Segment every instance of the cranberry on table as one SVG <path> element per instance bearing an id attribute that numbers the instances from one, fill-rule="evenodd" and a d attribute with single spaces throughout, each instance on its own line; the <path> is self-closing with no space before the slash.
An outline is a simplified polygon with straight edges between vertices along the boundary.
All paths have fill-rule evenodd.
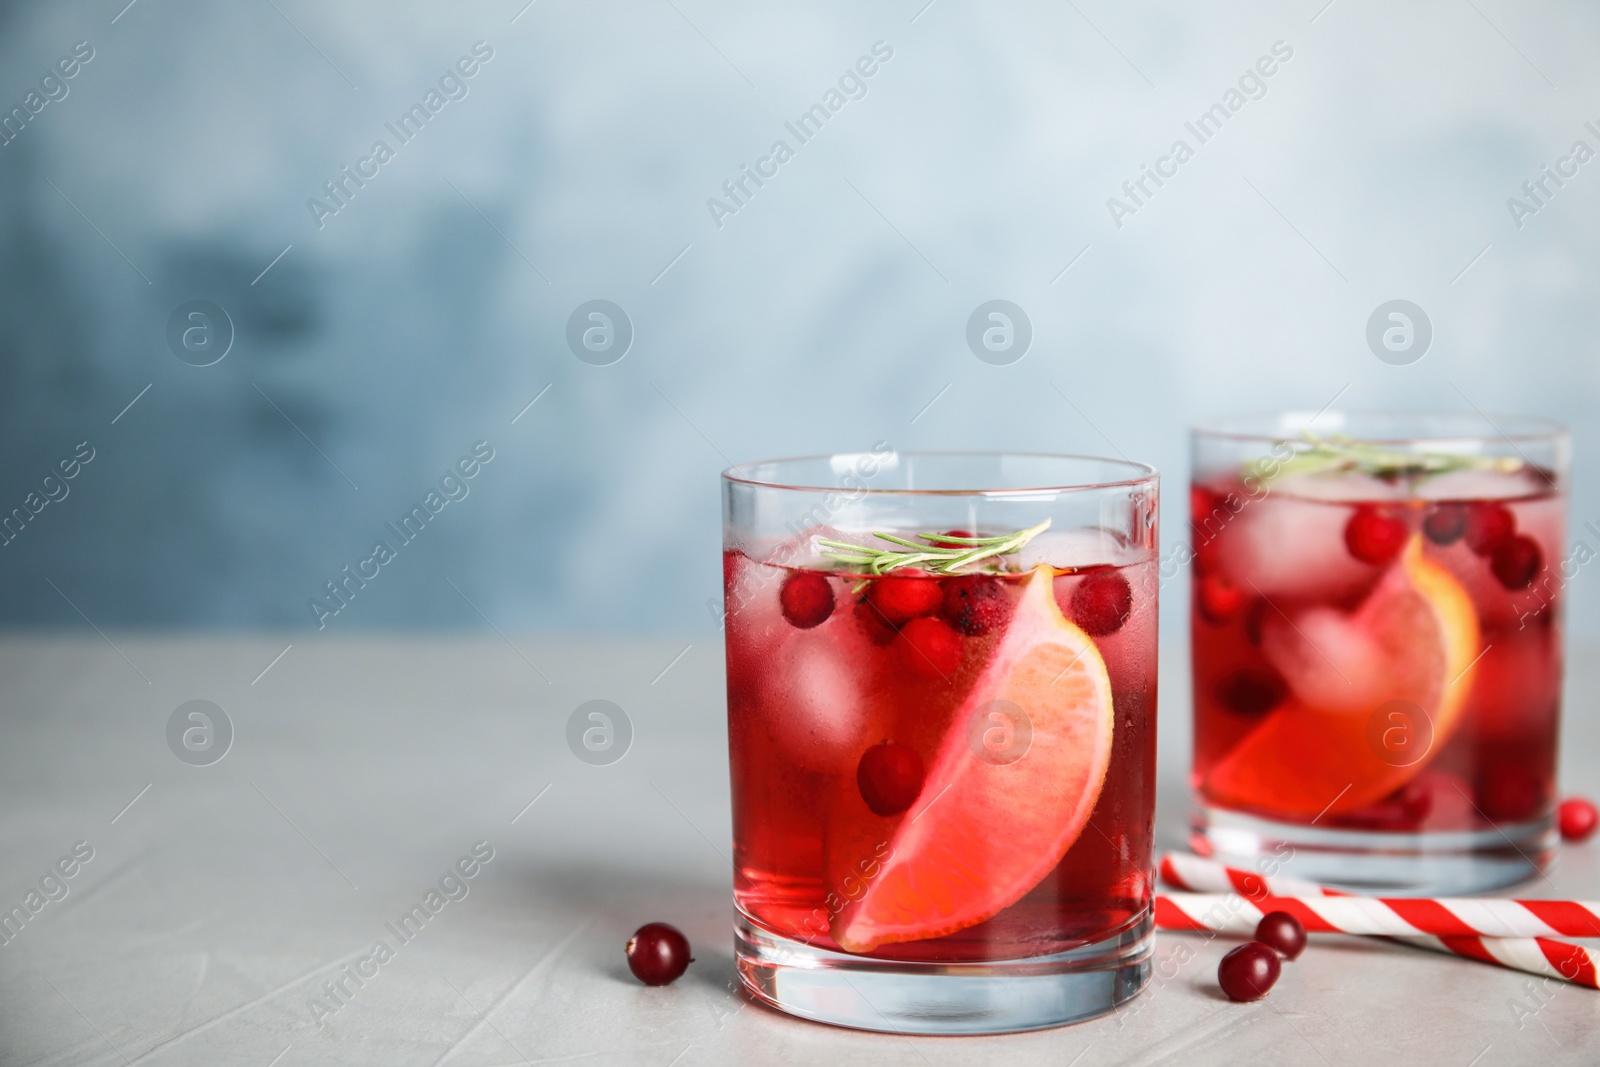
<path id="1" fill-rule="evenodd" d="M 1401 518 L 1370 505 L 1359 506 L 1345 526 L 1344 539 L 1348 551 L 1356 560 L 1373 565 L 1384 565 L 1396 558 L 1404 547 L 1408 533 L 1407 526 Z"/>
<path id="2" fill-rule="evenodd" d="M 941 610 L 941 616 L 957 630 L 968 636 L 978 636 L 1004 625 L 1011 611 L 1011 604 L 1000 581 L 988 575 L 971 575 L 945 581 Z"/>
<path id="3" fill-rule="evenodd" d="M 913 673 L 929 678 L 948 679 L 959 667 L 962 652 L 961 638 L 949 624 L 938 618 L 921 617 L 913 619 L 901 628 L 896 644 L 896 652 L 901 665 Z"/>
<path id="4" fill-rule="evenodd" d="M 1306 932 L 1300 921 L 1293 915 L 1282 911 L 1274 911 L 1263 916 L 1256 929 L 1254 936 L 1256 941 L 1268 945 L 1286 958 L 1292 960 L 1300 955 L 1307 942 Z"/>
<path id="5" fill-rule="evenodd" d="M 1465 536 L 1466 544 L 1476 555 L 1489 556 L 1515 533 L 1516 523 L 1514 514 L 1505 505 L 1498 503 L 1477 503 L 1470 507 Z"/>
<path id="6" fill-rule="evenodd" d="M 1131 612 L 1132 600 L 1131 586 L 1123 575 L 1113 570 L 1097 570 L 1085 574 L 1072 592 L 1069 602 L 1064 606 L 1066 616 L 1092 636 L 1099 637 L 1114 633 L 1122 627 Z"/>
<path id="7" fill-rule="evenodd" d="M 1510 590 L 1526 589 L 1532 582 L 1542 565 L 1542 551 L 1537 541 L 1525 535 L 1513 535 L 1502 542 L 1490 555 L 1490 569 L 1502 586 Z"/>
<path id="8" fill-rule="evenodd" d="M 924 779 L 924 765 L 916 751 L 906 745 L 885 741 L 868 748 L 859 761 L 856 775 L 858 788 L 869 809 L 879 816 L 892 816 L 907 810 L 920 794 Z"/>
<path id="9" fill-rule="evenodd" d="M 629 968 L 635 977 L 646 985 L 659 986 L 669 984 L 682 975 L 693 960 L 688 940 L 678 929 L 666 923 L 652 922 L 640 927 L 626 943 L 625 952 Z"/>
<path id="10" fill-rule="evenodd" d="M 1281 966 L 1278 954 L 1271 946 L 1258 941 L 1252 941 L 1233 949 L 1224 956 L 1218 968 L 1218 981 L 1224 993 L 1233 1001 L 1244 1002 L 1258 1000 L 1269 992 L 1281 973 Z"/>
<path id="11" fill-rule="evenodd" d="M 1600 821 L 1600 813 L 1593 802 L 1585 798 L 1577 797 L 1569 797 L 1561 802 L 1558 811 L 1558 823 L 1561 836 L 1566 841 L 1578 843 L 1588 840 L 1594 833 Z"/>
<path id="12" fill-rule="evenodd" d="M 897 627 L 914 618 L 932 614 L 941 608 L 944 594 L 939 581 L 928 577 L 890 576 L 874 580 L 866 595 L 869 603 L 881 613 L 886 622 Z"/>
<path id="13" fill-rule="evenodd" d="M 1426 536 L 1435 543 L 1442 546 L 1447 546 L 1455 543 L 1466 533 L 1470 510 L 1463 503 L 1445 502 L 1434 504 L 1429 510 L 1424 520 L 1423 527 Z"/>
<path id="14" fill-rule="evenodd" d="M 779 594 L 780 603 L 784 617 L 797 628 L 808 629 L 819 625 L 830 617 L 835 607 L 834 590 L 826 577 L 812 572 L 798 571 L 790 573 L 783 581 Z"/>

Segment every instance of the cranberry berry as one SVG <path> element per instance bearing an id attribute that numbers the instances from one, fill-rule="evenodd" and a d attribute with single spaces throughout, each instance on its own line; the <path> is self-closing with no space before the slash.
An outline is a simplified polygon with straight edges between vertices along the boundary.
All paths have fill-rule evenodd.
<path id="1" fill-rule="evenodd" d="M 946 531 L 941 535 L 934 535 L 924 538 L 934 546 L 944 548 L 959 548 L 964 549 L 973 547 L 960 542 L 943 540 L 946 538 L 974 538 L 976 535 L 968 531 L 958 529 Z"/>
<path id="2" fill-rule="evenodd" d="M 814 572 L 797 571 L 789 574 L 784 580 L 780 589 L 779 598 L 784 618 L 797 628 L 808 629 L 819 625 L 830 617 L 835 607 L 834 591 L 828 579 Z"/>
<path id="3" fill-rule="evenodd" d="M 1214 624 L 1224 623 L 1237 614 L 1243 604 L 1245 593 L 1222 574 L 1211 574 L 1201 579 L 1198 592 L 1200 612 L 1203 618 Z"/>
<path id="4" fill-rule="evenodd" d="M 1435 543 L 1442 546 L 1448 546 L 1461 539 L 1467 530 L 1469 510 L 1465 504 L 1445 502 L 1433 505 L 1424 520 L 1423 527 L 1426 536 Z"/>
<path id="5" fill-rule="evenodd" d="M 1498 503 L 1478 503 L 1470 508 L 1465 535 L 1466 544 L 1476 555 L 1489 556 L 1515 533 L 1516 525 L 1515 516 L 1505 505 Z"/>
<path id="6" fill-rule="evenodd" d="M 1281 966 L 1278 954 L 1271 946 L 1258 941 L 1252 941 L 1233 949 L 1224 956 L 1218 968 L 1218 981 L 1224 993 L 1233 1001 L 1244 1002 L 1258 1000 L 1268 993 L 1280 975 Z"/>
<path id="7" fill-rule="evenodd" d="M 1558 811 L 1558 821 L 1560 834 L 1564 840 L 1576 843 L 1586 841 L 1593 835 L 1600 820 L 1600 813 L 1593 802 L 1581 797 L 1571 797 L 1561 802 Z"/>
<path id="8" fill-rule="evenodd" d="M 914 618 L 902 628 L 897 639 L 895 650 L 901 665 L 911 672 L 928 678 L 947 679 L 954 673 L 959 665 L 962 651 L 960 636 L 942 618 Z"/>
<path id="9" fill-rule="evenodd" d="M 1255 931 L 1255 940 L 1269 946 L 1289 960 L 1297 958 L 1304 949 L 1307 940 L 1305 928 L 1296 917 L 1284 911 L 1274 911 L 1263 916 Z"/>
<path id="10" fill-rule="evenodd" d="M 890 576 L 875 580 L 867 592 L 867 599 L 882 615 L 885 621 L 894 626 L 900 626 L 911 619 L 932 614 L 941 608 L 943 593 L 939 581 L 931 578 Z"/>
<path id="11" fill-rule="evenodd" d="M 1435 782 L 1429 782 L 1425 776 L 1420 779 L 1414 779 L 1401 789 L 1398 794 L 1398 802 L 1406 818 L 1414 823 L 1420 823 L 1427 819 L 1433 808 Z"/>
<path id="12" fill-rule="evenodd" d="M 1095 570 L 1084 575 L 1072 593 L 1064 614 L 1091 636 L 1100 637 L 1114 633 L 1124 625 L 1131 611 L 1132 601 L 1131 588 L 1126 578 L 1115 570 Z"/>
<path id="13" fill-rule="evenodd" d="M 653 922 L 640 927 L 626 943 L 625 952 L 629 968 L 635 977 L 646 985 L 659 986 L 669 984 L 682 975 L 693 960 L 689 943 L 684 935 L 676 928 L 667 923 Z"/>
<path id="14" fill-rule="evenodd" d="M 1349 553 L 1359 561 L 1376 566 L 1386 565 L 1397 557 L 1404 546 L 1408 531 L 1402 519 L 1370 505 L 1361 505 L 1346 523 L 1344 538 Z"/>
<path id="15" fill-rule="evenodd" d="M 924 779 L 924 765 L 916 751 L 906 745 L 885 741 L 868 748 L 859 761 L 856 776 L 859 792 L 869 808 L 879 816 L 892 816 L 907 810 L 920 794 Z"/>
<path id="16" fill-rule="evenodd" d="M 895 639 L 898 631 L 866 597 L 861 597 L 852 611 L 871 643 L 880 647 L 888 645 Z"/>
<path id="17" fill-rule="evenodd" d="M 1011 605 L 999 580 L 988 575 L 971 575 L 945 581 L 941 612 L 942 617 L 961 633 L 970 636 L 978 636 L 1004 625 L 1011 611 Z"/>
<path id="18" fill-rule="evenodd" d="M 1528 536 L 1518 534 L 1508 538 L 1495 548 L 1490 556 L 1490 569 L 1500 583 L 1509 590 L 1519 590 L 1529 587 L 1542 565 L 1542 551 L 1538 543 Z"/>
<path id="19" fill-rule="evenodd" d="M 1252 717 L 1263 715 L 1281 703 L 1287 694 L 1287 685 L 1275 671 L 1248 667 L 1239 669 L 1223 678 L 1216 686 L 1214 692 L 1217 699 L 1228 709 L 1241 715 Z"/>

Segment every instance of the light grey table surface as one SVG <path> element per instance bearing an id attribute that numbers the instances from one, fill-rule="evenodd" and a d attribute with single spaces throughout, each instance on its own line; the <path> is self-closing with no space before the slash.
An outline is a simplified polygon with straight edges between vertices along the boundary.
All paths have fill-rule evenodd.
<path id="1" fill-rule="evenodd" d="M 662 1066 L 710 1063 L 955 1064 L 1472 1064 L 1600 1062 L 1600 993 L 1560 985 L 1548 990 L 1527 975 L 1377 942 L 1319 940 L 1260 1004 L 1230 1005 L 1215 988 L 1215 965 L 1228 944 L 1162 934 L 1158 962 L 1187 943 L 1195 959 L 1119 1014 L 1077 1026 L 1011 1037 L 920 1039 L 845 1031 L 795 1020 L 743 1001 L 732 991 L 726 763 L 720 640 L 551 642 L 531 640 L 323 639 L 280 637 L 197 639 L 114 633 L 0 639 L 0 911 L 15 908 L 80 840 L 94 852 L 0 951 L 0 1063 L 52 1065 L 501 1065 L 567 1062 Z M 1596 649 L 1570 657 L 1564 766 L 1567 789 L 1600 794 Z M 1181 649 L 1163 663 L 1160 835 L 1176 844 L 1183 819 L 1188 707 Z M 695 944 L 696 964 L 671 988 L 646 989 L 627 976 L 621 946 L 636 925 L 659 918 L 680 925 Z M 609 699 L 627 711 L 636 735 L 627 757 L 607 767 L 580 763 L 564 741 L 568 715 L 588 699 Z M 206 767 L 182 763 L 167 746 L 167 720 L 181 703 L 204 698 L 224 709 L 236 734 L 224 759 Z M 423 899 L 451 865 L 485 840 L 494 856 L 405 944 L 386 926 Z M 1569 849 L 1541 894 L 1600 898 L 1600 843 Z M 308 1001 L 380 939 L 399 948 L 335 1010 L 315 1017 Z"/>

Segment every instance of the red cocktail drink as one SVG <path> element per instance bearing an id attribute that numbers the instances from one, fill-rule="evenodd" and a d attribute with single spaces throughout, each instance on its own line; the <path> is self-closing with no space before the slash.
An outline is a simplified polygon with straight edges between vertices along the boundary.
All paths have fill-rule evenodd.
<path id="1" fill-rule="evenodd" d="M 729 721 L 741 975 L 754 995 L 802 1015 L 871 1028 L 955 1032 L 1025 1029 L 1098 1014 L 1138 991 L 1147 972 L 1154 764 L 1157 619 L 1153 473 L 1129 468 L 1112 494 L 1126 512 L 1128 532 L 1067 527 L 1077 503 L 1070 487 L 1038 497 L 934 490 L 929 501 L 889 489 L 881 506 L 870 490 L 820 523 L 789 528 L 775 537 L 730 536 L 725 556 Z M 832 970 L 856 984 L 879 980 L 856 1007 L 844 1007 Z M 1036 477 L 1070 479 L 1072 461 L 1032 457 Z M 946 457 L 897 457 L 900 478 L 916 463 L 926 480 Z M 787 492 L 764 482 L 788 474 L 730 483 L 730 493 Z M 1016 997 L 983 984 L 1022 983 Z"/>
<path id="2" fill-rule="evenodd" d="M 1529 440 L 1511 444 L 1445 424 L 1421 439 L 1306 438 L 1243 444 L 1240 434 L 1198 432 L 1191 512 L 1193 547 L 1192 621 L 1195 734 L 1193 781 L 1202 805 L 1197 847 L 1240 859 L 1289 846 L 1301 871 L 1329 883 L 1433 892 L 1479 889 L 1528 877 L 1547 859 L 1553 806 L 1562 669 L 1561 624 L 1565 514 L 1565 436 L 1541 423 Z"/>

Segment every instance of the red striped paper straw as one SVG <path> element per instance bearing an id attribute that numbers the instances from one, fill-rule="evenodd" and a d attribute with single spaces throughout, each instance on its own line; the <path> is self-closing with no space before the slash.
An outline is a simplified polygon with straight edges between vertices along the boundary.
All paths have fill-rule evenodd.
<path id="1" fill-rule="evenodd" d="M 1386 900 L 1356 897 L 1295 878 L 1249 872 L 1193 856 L 1169 854 L 1162 858 L 1161 877 L 1165 882 L 1202 893 L 1171 894 L 1157 898 L 1156 922 L 1161 928 L 1252 933 L 1262 914 L 1279 909 L 1295 915 L 1309 931 L 1380 934 L 1412 945 L 1600 989 L 1600 969 L 1587 949 L 1536 933 L 1507 936 L 1430 930 L 1442 913 L 1451 917 L 1445 924 L 1458 930 L 1468 919 L 1482 922 L 1487 914 L 1525 929 L 1541 923 L 1544 929 L 1580 936 L 1600 936 L 1595 902 L 1534 902 L 1472 899 Z M 1576 927 L 1556 930 L 1543 917 L 1547 916 Z M 1541 905 L 1539 913 L 1525 907 L 1529 903 Z M 1484 911 L 1483 905 L 1512 905 Z"/>

